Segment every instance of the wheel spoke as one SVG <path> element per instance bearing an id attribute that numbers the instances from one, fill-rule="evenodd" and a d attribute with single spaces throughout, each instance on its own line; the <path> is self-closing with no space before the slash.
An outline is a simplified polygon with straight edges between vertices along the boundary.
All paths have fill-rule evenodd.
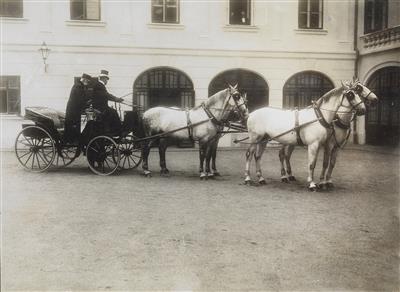
<path id="1" fill-rule="evenodd" d="M 36 155 L 37 162 L 38 164 L 38 168 L 41 169 L 41 167 L 39 159 L 39 152 L 37 152 Z"/>
<path id="2" fill-rule="evenodd" d="M 27 159 L 23 165 L 26 166 L 33 154 L 33 152 L 30 152 L 30 155 Z"/>
<path id="3" fill-rule="evenodd" d="M 24 154 L 20 156 L 19 155 L 19 159 L 20 159 L 31 153 L 29 150 L 28 152 L 27 152 Z M 26 151 L 26 149 L 17 149 L 17 151 Z"/>

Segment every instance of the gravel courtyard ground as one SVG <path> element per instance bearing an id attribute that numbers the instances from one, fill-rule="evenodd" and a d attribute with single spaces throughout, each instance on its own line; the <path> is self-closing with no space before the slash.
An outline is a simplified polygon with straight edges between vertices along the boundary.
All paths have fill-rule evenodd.
<path id="1" fill-rule="evenodd" d="M 150 166 L 154 172 L 153 178 L 142 177 L 138 169 L 107 177 L 95 176 L 87 167 L 83 157 L 69 167 L 40 174 L 33 174 L 23 170 L 18 164 L 12 152 L 2 152 L 2 235 L 1 286 L 3 291 L 20 290 L 296 290 L 375 290 L 399 291 L 399 150 L 365 146 L 351 146 L 341 152 L 334 174 L 336 189 L 331 191 L 313 193 L 306 190 L 306 151 L 300 147 L 293 153 L 293 168 L 298 181 L 290 184 L 281 183 L 277 149 L 267 149 L 262 162 L 267 185 L 244 186 L 244 150 L 223 150 L 218 153 L 218 165 L 222 176 L 214 180 L 200 181 L 198 177 L 198 152 L 172 149 L 167 152 L 168 166 L 171 172 L 170 177 L 159 177 L 158 172 L 158 152 L 151 153 Z M 321 156 L 316 170 L 319 178 Z"/>

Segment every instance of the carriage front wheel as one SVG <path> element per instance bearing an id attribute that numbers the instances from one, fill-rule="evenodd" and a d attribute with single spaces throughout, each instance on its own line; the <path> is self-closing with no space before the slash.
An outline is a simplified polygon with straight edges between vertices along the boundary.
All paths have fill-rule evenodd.
<path id="1" fill-rule="evenodd" d="M 15 143 L 15 153 L 18 160 L 23 167 L 30 171 L 35 172 L 42 172 L 48 169 L 52 164 L 55 158 L 56 154 L 55 142 L 47 131 L 41 127 L 32 125 L 24 128 L 17 136 Z"/>
<path id="2" fill-rule="evenodd" d="M 86 156 L 90 169 L 95 173 L 99 175 L 109 175 L 115 172 L 119 165 L 120 159 L 120 155 L 118 146 L 115 141 L 111 138 L 107 136 L 98 136 L 89 141 L 86 150 Z"/>
<path id="3" fill-rule="evenodd" d="M 119 166 L 122 169 L 133 169 L 135 168 L 139 165 L 142 160 L 141 150 L 141 144 L 135 141 L 139 138 L 132 135 L 129 135 L 129 136 L 122 138 L 120 142 L 119 143 L 119 148 L 121 157 L 120 161 Z"/>

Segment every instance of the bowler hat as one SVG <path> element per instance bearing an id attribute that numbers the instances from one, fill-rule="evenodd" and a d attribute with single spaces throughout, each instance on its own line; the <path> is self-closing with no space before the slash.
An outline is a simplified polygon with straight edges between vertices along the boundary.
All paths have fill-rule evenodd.
<path id="1" fill-rule="evenodd" d="M 109 79 L 108 73 L 110 73 L 106 70 L 101 70 L 99 77 L 105 77 Z"/>

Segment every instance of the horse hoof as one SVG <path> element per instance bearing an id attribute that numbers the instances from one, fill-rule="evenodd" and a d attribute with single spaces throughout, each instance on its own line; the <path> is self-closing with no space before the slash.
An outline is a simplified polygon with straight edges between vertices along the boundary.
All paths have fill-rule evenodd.
<path id="1" fill-rule="evenodd" d="M 296 178 L 292 175 L 288 177 L 289 181 L 296 181 Z"/>
<path id="2" fill-rule="evenodd" d="M 289 183 L 289 179 L 285 177 L 283 178 L 281 178 L 281 182 L 285 183 Z"/>
<path id="3" fill-rule="evenodd" d="M 245 184 L 246 186 L 250 186 L 251 184 L 251 180 L 245 180 Z"/>
<path id="4" fill-rule="evenodd" d="M 151 172 L 145 172 L 144 171 L 143 176 L 147 177 L 151 177 L 151 175 L 152 177 Z"/>
<path id="5" fill-rule="evenodd" d="M 311 188 L 311 186 L 307 189 L 309 189 L 309 191 L 313 192 L 317 192 L 317 186 L 312 186 Z"/>
<path id="6" fill-rule="evenodd" d="M 317 186 L 319 189 L 324 190 L 327 188 L 326 183 L 319 183 Z"/>
<path id="7" fill-rule="evenodd" d="M 262 180 L 259 180 L 259 184 L 262 185 L 266 185 L 266 181 L 264 179 L 260 179 Z"/>

